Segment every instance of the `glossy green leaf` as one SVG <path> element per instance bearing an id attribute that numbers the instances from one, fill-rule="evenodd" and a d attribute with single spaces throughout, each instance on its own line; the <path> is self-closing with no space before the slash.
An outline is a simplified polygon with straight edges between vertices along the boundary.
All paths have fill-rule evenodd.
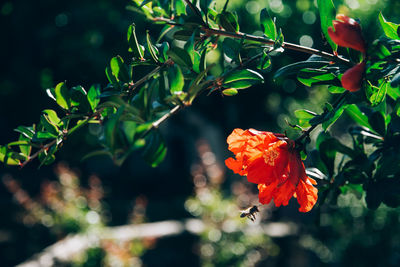
<path id="1" fill-rule="evenodd" d="M 260 21 L 264 34 L 269 38 L 273 40 L 275 40 L 278 36 L 277 30 L 276 27 L 274 20 L 270 17 L 269 13 L 266 8 L 265 8 L 261 10 L 260 17 Z"/>
<path id="2" fill-rule="evenodd" d="M 325 37 L 332 48 L 335 52 L 337 49 L 337 44 L 334 43 L 329 36 L 328 31 L 328 27 L 333 27 L 333 25 L 332 21 L 335 20 L 336 14 L 335 8 L 332 0 L 317 0 L 318 8 L 320 16 L 321 26 L 322 32 L 324 33 Z"/>
<path id="3" fill-rule="evenodd" d="M 160 53 L 159 60 L 162 63 L 166 62 L 168 59 L 169 44 L 167 42 L 163 42 L 159 48 Z"/>
<path id="4" fill-rule="evenodd" d="M 133 24 L 129 26 L 127 36 L 129 47 L 128 51 L 134 53 L 134 56 L 140 60 L 144 60 L 144 51 L 142 47 L 138 42 L 135 30 L 135 25 Z"/>
<path id="5" fill-rule="evenodd" d="M 313 118 L 317 115 L 318 115 L 317 113 L 304 109 L 300 109 L 302 110 L 295 110 L 294 112 L 294 116 L 295 114 L 296 118 L 301 119 L 308 119 L 308 120 Z"/>
<path id="6" fill-rule="evenodd" d="M 57 150 L 57 146 L 55 145 L 54 145 L 49 148 L 50 149 L 45 150 L 39 154 L 38 158 L 41 163 L 39 166 L 39 168 L 44 165 L 48 165 L 52 164 L 55 160 L 55 158 L 54 154 Z"/>
<path id="7" fill-rule="evenodd" d="M 69 109 L 71 105 L 70 101 L 70 97 L 68 89 L 64 82 L 61 82 L 55 87 L 54 92 L 57 104 L 64 109 L 67 110 Z"/>
<path id="8" fill-rule="evenodd" d="M 116 79 L 126 83 L 130 81 L 130 77 L 128 69 L 123 60 L 122 57 L 118 56 L 111 58 L 110 64 L 111 70 L 114 77 L 116 77 Z"/>
<path id="9" fill-rule="evenodd" d="M 175 63 L 181 66 L 191 69 L 193 64 L 189 55 L 187 51 L 181 48 L 177 47 L 173 47 L 167 51 L 167 53 Z"/>
<path id="10" fill-rule="evenodd" d="M 369 129 L 373 129 L 371 125 L 369 124 L 368 117 L 359 109 L 357 105 L 353 104 L 350 104 L 346 109 L 346 113 L 349 117 L 353 119 L 353 121 L 357 123 L 362 126 L 366 127 Z"/>
<path id="11" fill-rule="evenodd" d="M 286 76 L 296 74 L 301 70 L 306 68 L 317 69 L 324 67 L 329 65 L 331 63 L 328 61 L 313 61 L 309 60 L 311 61 L 304 61 L 291 64 L 281 68 L 275 73 L 274 78 L 275 79 Z"/>
<path id="12" fill-rule="evenodd" d="M 224 53 L 227 57 L 231 59 L 235 62 L 240 62 L 240 54 L 241 46 L 239 41 L 229 38 L 225 38 L 222 43 L 222 49 Z"/>
<path id="13" fill-rule="evenodd" d="M 148 50 L 151 56 L 154 61 L 154 62 L 158 63 L 159 62 L 158 57 L 159 52 L 158 51 L 156 47 L 152 44 L 151 38 L 149 32 L 150 31 L 146 31 L 146 38 Z"/>
<path id="14" fill-rule="evenodd" d="M 264 51 L 262 58 L 261 58 L 257 67 L 260 70 L 269 70 L 271 68 L 272 64 L 270 56 L 269 56 L 267 52 L 266 54 Z"/>
<path id="15" fill-rule="evenodd" d="M 31 153 L 32 147 L 30 143 L 30 138 L 28 138 L 22 134 L 20 134 L 19 139 L 20 142 L 24 142 L 24 143 L 19 145 L 19 148 L 22 154 L 27 158 L 29 157 Z"/>
<path id="16" fill-rule="evenodd" d="M 21 156 L 4 146 L 0 146 L 0 161 L 7 165 L 18 165 L 20 164 Z"/>
<path id="17" fill-rule="evenodd" d="M 226 12 L 221 13 L 217 15 L 217 23 L 223 28 L 227 31 L 232 32 L 238 32 L 239 30 L 239 26 L 237 18 L 233 13 L 224 11 Z"/>
<path id="18" fill-rule="evenodd" d="M 241 70 L 237 70 L 230 72 L 224 76 L 224 85 L 230 88 L 229 84 L 233 82 L 242 81 L 249 81 L 262 82 L 264 79 L 262 75 L 257 72 L 250 69 L 245 69 Z"/>
<path id="19" fill-rule="evenodd" d="M 101 88 L 100 85 L 96 84 L 97 85 L 92 85 L 89 90 L 87 94 L 87 99 L 92 110 L 92 111 L 96 111 L 95 110 L 100 101 Z"/>
<path id="20" fill-rule="evenodd" d="M 29 139 L 32 139 L 35 133 L 35 131 L 34 127 L 20 126 L 19 126 L 15 129 L 14 129 L 15 131 L 20 133 L 22 134 Z"/>
<path id="21" fill-rule="evenodd" d="M 56 136 L 59 134 L 59 130 L 57 125 L 52 123 L 48 117 L 47 118 L 46 114 L 42 114 L 42 116 L 40 118 L 40 125 L 43 126 L 46 131 Z"/>
<path id="22" fill-rule="evenodd" d="M 238 90 L 233 88 L 227 88 L 229 89 L 225 89 L 221 92 L 225 95 L 228 96 L 233 96 L 238 94 Z"/>
<path id="23" fill-rule="evenodd" d="M 177 65 L 175 64 L 169 68 L 168 69 L 168 77 L 170 84 L 170 92 L 173 94 L 177 94 L 181 93 L 184 86 L 184 77 L 182 73 L 181 68 Z"/>
<path id="24" fill-rule="evenodd" d="M 386 21 L 381 12 L 380 11 L 379 17 L 379 21 L 384 32 L 387 37 L 393 39 L 400 39 L 400 38 L 397 32 L 398 32 L 399 24 L 397 24 L 390 22 Z"/>
<path id="25" fill-rule="evenodd" d="M 380 87 L 377 87 L 369 83 L 367 86 L 366 91 L 367 95 L 372 106 L 376 106 L 380 104 L 385 98 L 387 91 L 387 90 L 390 85 L 387 81 L 383 81 L 379 86 Z"/>
<path id="26" fill-rule="evenodd" d="M 337 121 L 343 113 L 347 106 L 343 105 L 338 108 L 335 109 L 328 113 L 324 120 L 322 124 L 322 128 L 326 131 L 329 127 Z"/>

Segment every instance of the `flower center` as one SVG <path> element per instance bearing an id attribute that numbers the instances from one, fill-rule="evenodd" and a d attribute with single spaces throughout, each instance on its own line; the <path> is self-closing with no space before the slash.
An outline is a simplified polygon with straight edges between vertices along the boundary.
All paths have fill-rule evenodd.
<path id="1" fill-rule="evenodd" d="M 265 163 L 271 166 L 273 166 L 275 165 L 275 161 L 279 155 L 279 152 L 270 148 L 264 151 L 263 156 Z"/>

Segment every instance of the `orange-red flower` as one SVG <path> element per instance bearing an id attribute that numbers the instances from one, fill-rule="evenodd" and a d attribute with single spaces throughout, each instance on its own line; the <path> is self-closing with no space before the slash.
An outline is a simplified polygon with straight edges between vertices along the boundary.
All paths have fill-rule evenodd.
<path id="1" fill-rule="evenodd" d="M 364 74 L 366 63 L 365 65 L 365 61 L 364 61 L 360 63 L 347 70 L 342 76 L 341 81 L 343 87 L 351 92 L 353 92 L 357 91 L 361 88 L 362 84 L 363 72 Z"/>
<path id="2" fill-rule="evenodd" d="M 364 40 L 362 36 L 361 28 L 359 24 L 353 19 L 346 16 L 342 14 L 338 14 L 336 17 L 337 20 L 333 20 L 333 25 L 334 31 L 331 26 L 328 29 L 328 33 L 330 37 L 337 45 L 354 49 L 364 53 L 366 52 L 366 48 Z"/>
<path id="3" fill-rule="evenodd" d="M 304 164 L 301 160 L 299 153 L 295 148 L 295 142 L 285 137 L 284 135 L 250 129 L 249 130 L 235 129 L 227 139 L 228 149 L 235 154 L 235 158 L 228 158 L 225 162 L 226 166 L 241 175 L 246 176 L 249 182 L 258 184 L 260 203 L 267 204 L 273 199 L 276 206 L 284 205 L 288 205 L 289 200 L 294 196 L 300 205 L 299 211 L 304 212 L 310 211 L 316 202 L 318 190 L 312 185 L 317 183 L 306 175 Z"/>

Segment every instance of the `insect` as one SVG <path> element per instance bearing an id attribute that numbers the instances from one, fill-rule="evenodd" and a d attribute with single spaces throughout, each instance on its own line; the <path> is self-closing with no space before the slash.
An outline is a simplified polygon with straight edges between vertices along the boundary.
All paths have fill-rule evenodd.
<path id="1" fill-rule="evenodd" d="M 258 206 L 254 205 L 255 206 L 250 207 L 245 210 L 242 210 L 240 216 L 242 218 L 246 217 L 250 219 L 253 223 L 256 218 L 256 213 L 259 212 Z"/>

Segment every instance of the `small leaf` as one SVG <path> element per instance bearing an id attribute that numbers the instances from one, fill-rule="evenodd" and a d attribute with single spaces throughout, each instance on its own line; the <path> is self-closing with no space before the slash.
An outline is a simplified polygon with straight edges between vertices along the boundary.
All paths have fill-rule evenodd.
<path id="1" fill-rule="evenodd" d="M 148 51 L 149 51 L 151 56 L 153 60 L 157 63 L 159 62 L 158 58 L 158 54 L 159 54 L 157 49 L 153 45 L 151 41 L 151 37 L 150 36 L 149 31 L 146 31 L 146 36 Z"/>
<path id="2" fill-rule="evenodd" d="M 386 21 L 381 12 L 380 11 L 379 17 L 379 21 L 385 34 L 388 38 L 395 39 L 400 39 L 399 35 L 398 34 L 399 25 L 391 22 Z"/>
<path id="3" fill-rule="evenodd" d="M 145 60 L 143 56 L 144 56 L 144 52 L 142 47 L 138 42 L 136 35 L 135 29 L 135 25 L 133 24 L 129 26 L 127 36 L 129 47 L 129 52 L 133 52 L 135 57 L 143 61 Z"/>
<path id="4" fill-rule="evenodd" d="M 221 92 L 225 95 L 228 96 L 233 96 L 238 94 L 238 90 L 233 88 L 227 88 L 229 89 L 225 89 Z"/>
<path id="5" fill-rule="evenodd" d="M 262 75 L 252 70 L 248 69 L 245 69 L 241 70 L 237 70 L 229 73 L 225 75 L 224 80 L 224 86 L 225 84 L 228 88 L 230 83 L 240 81 L 251 81 L 262 82 L 264 79 Z"/>
<path id="6" fill-rule="evenodd" d="M 217 15 L 217 23 L 223 28 L 227 31 L 234 32 L 238 32 L 239 30 L 239 25 L 237 19 L 237 18 L 233 13 L 224 11 L 223 13 Z"/>
<path id="7" fill-rule="evenodd" d="M 111 69 L 113 76 L 117 78 L 117 80 L 121 80 L 123 82 L 128 82 L 130 81 L 130 77 L 127 66 L 125 65 L 123 60 L 120 56 L 116 56 L 111 59 L 110 64 Z"/>
<path id="8" fill-rule="evenodd" d="M 334 51 L 338 50 L 337 49 L 337 44 L 334 43 L 331 39 L 328 33 L 328 27 L 332 26 L 333 28 L 333 24 L 332 21 L 335 20 L 336 11 L 332 0 L 317 0 L 318 8 L 320 16 L 321 26 L 322 31 L 324 34 L 328 42 Z"/>
<path id="9" fill-rule="evenodd" d="M 189 55 L 186 50 L 183 49 L 178 47 L 173 47 L 167 51 L 167 53 L 175 63 L 181 66 L 191 69 L 193 64 Z"/>
<path id="10" fill-rule="evenodd" d="M 57 126 L 58 125 L 53 124 L 45 114 L 42 114 L 41 118 L 40 116 L 40 125 L 42 125 L 46 131 L 50 133 L 55 136 L 57 136 L 59 134 L 59 130 Z"/>
<path id="11" fill-rule="evenodd" d="M 15 152 L 11 150 L 4 146 L 0 146 L 0 161 L 7 165 L 19 165 L 20 163 L 20 159 L 19 155 Z"/>
<path id="12" fill-rule="evenodd" d="M 42 113 L 45 114 L 45 115 L 49 120 L 52 124 L 56 125 L 60 125 L 61 121 L 57 114 L 54 110 L 48 109 L 44 110 L 43 109 Z"/>
<path id="13" fill-rule="evenodd" d="M 117 111 L 116 113 L 109 117 L 107 121 L 104 126 L 104 135 L 107 146 L 112 152 L 113 153 L 115 149 L 116 141 L 117 130 L 119 125 L 119 121 L 124 111 L 125 106 L 121 106 Z"/>
<path id="14" fill-rule="evenodd" d="M 178 65 L 175 64 L 169 68 L 168 71 L 168 78 L 170 82 L 170 92 L 173 94 L 177 94 L 181 93 L 184 86 L 184 77 L 180 68 Z"/>
<path id="15" fill-rule="evenodd" d="M 301 119 L 305 119 L 309 120 L 313 118 L 318 115 L 317 113 L 304 109 L 300 109 L 302 110 L 295 110 L 294 113 L 296 117 L 296 118 Z"/>
<path id="16" fill-rule="evenodd" d="M 274 78 L 275 79 L 286 76 L 296 74 L 301 70 L 307 68 L 314 69 L 318 69 L 329 65 L 331 63 L 328 61 L 317 61 L 311 60 L 309 61 L 304 61 L 291 64 L 281 68 L 275 73 Z"/>
<path id="17" fill-rule="evenodd" d="M 260 20 L 263 31 L 266 36 L 271 39 L 274 40 L 278 37 L 278 35 L 275 23 L 270 16 L 269 13 L 266 8 L 265 8 L 261 10 L 260 16 Z"/>
<path id="18" fill-rule="evenodd" d="M 22 134 L 29 139 L 32 139 L 35 133 L 34 127 L 19 126 L 15 129 L 14 129 L 15 131 L 20 133 Z"/>
<path id="19" fill-rule="evenodd" d="M 96 84 L 98 85 L 92 85 L 89 90 L 87 94 L 87 99 L 92 110 L 92 111 L 96 111 L 95 110 L 100 101 L 101 88 L 100 85 Z"/>
<path id="20" fill-rule="evenodd" d="M 57 104 L 64 109 L 67 110 L 69 109 L 71 105 L 70 102 L 70 97 L 68 89 L 64 82 L 62 82 L 57 84 L 54 90 L 54 92 Z"/>

